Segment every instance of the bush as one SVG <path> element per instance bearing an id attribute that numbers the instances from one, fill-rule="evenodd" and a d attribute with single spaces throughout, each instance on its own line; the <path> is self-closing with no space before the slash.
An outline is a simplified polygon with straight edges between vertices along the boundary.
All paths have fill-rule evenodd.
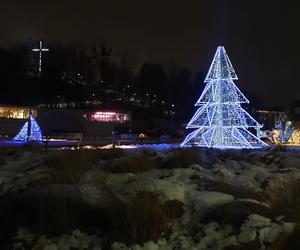
<path id="1" fill-rule="evenodd" d="M 98 150 L 92 150 L 93 155 L 94 154 L 97 159 L 101 159 L 102 160 L 111 162 L 112 161 L 115 159 L 122 157 L 125 153 L 124 150 L 120 149 L 102 149 Z"/>
<path id="2" fill-rule="evenodd" d="M 241 226 L 245 221 L 245 220 L 249 215 L 254 213 L 257 214 L 268 217 L 270 213 L 270 209 L 259 204 L 251 202 L 239 201 L 233 201 L 233 202 L 217 206 L 212 208 L 206 213 L 202 219 L 202 222 L 206 224 L 210 222 L 217 222 L 222 225 L 230 224 L 234 229 L 233 233 L 238 235 Z"/>
<path id="3" fill-rule="evenodd" d="M 163 163 L 161 167 L 164 168 L 168 169 L 177 168 L 186 168 L 190 166 L 192 164 L 196 163 L 201 165 L 203 162 L 203 157 L 201 149 L 197 148 L 185 148 L 183 149 L 179 149 L 169 152 L 168 156 L 164 163 Z"/>
<path id="4" fill-rule="evenodd" d="M 157 168 L 155 161 L 144 155 L 134 155 L 132 156 L 128 156 L 122 157 L 113 161 L 111 165 L 105 169 L 113 173 L 129 173 L 127 172 L 133 173 L 149 171 L 153 169 Z"/>
<path id="5" fill-rule="evenodd" d="M 267 180 L 267 185 L 265 189 L 265 194 L 266 192 L 267 197 L 265 201 L 269 204 L 273 216 L 284 215 L 286 220 L 300 223 L 300 199 L 299 195 L 300 191 L 300 181 L 291 176 L 287 174 L 275 174 Z"/>
<path id="6" fill-rule="evenodd" d="M 232 185 L 224 182 L 216 181 L 207 181 L 209 191 L 210 190 L 216 191 L 220 192 L 233 195 L 235 199 L 245 199 L 243 198 L 249 199 L 253 199 L 259 201 L 265 201 L 267 195 L 262 192 L 256 192 L 248 188 L 242 186 Z"/>
<path id="7" fill-rule="evenodd" d="M 66 151 L 57 156 L 51 157 L 47 159 L 44 163 L 45 166 L 49 168 L 49 173 L 52 178 L 53 183 L 60 184 L 74 184 L 78 183 L 83 174 L 90 170 L 95 162 L 95 155 L 93 151 L 87 150 L 78 150 L 74 151 Z"/>
<path id="8" fill-rule="evenodd" d="M 285 233 L 283 233 L 273 242 L 269 248 L 266 249 L 270 250 L 298 250 L 300 247 L 299 239 L 300 237 L 300 227 L 298 224 L 294 229 L 293 233 L 289 234 Z"/>
<path id="9" fill-rule="evenodd" d="M 159 195 L 152 192 L 138 192 L 134 198 L 127 202 L 118 201 L 110 216 L 112 219 L 112 229 L 111 242 L 122 242 L 128 245 L 137 244 L 143 244 L 143 243 L 151 240 L 156 241 L 161 237 L 167 238 L 169 235 L 176 218 L 180 217 L 183 212 L 182 208 L 183 204 L 178 201 L 169 201 L 163 204 L 159 199 Z"/>
<path id="10" fill-rule="evenodd" d="M 217 159 L 218 159 L 224 162 L 224 161 L 228 160 L 241 161 L 252 161 L 252 156 L 253 155 L 249 154 L 249 150 L 245 149 L 243 150 L 217 150 L 216 153 Z"/>

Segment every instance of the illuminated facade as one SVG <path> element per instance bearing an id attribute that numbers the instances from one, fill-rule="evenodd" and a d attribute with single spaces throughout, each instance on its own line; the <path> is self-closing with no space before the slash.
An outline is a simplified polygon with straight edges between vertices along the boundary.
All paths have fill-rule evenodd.
<path id="1" fill-rule="evenodd" d="M 263 127 L 256 121 L 241 107 L 241 103 L 250 103 L 247 99 L 237 87 L 234 83 L 238 78 L 235 72 L 223 46 L 219 46 L 217 50 L 209 70 L 205 79 L 206 85 L 203 92 L 195 105 L 199 107 L 187 126 L 187 128 L 194 128 L 196 130 L 187 135 L 185 139 L 181 144 L 181 147 L 189 143 L 197 146 L 219 148 L 259 148 L 267 145 L 248 130 L 250 128 L 256 129 Z"/>
<path id="2" fill-rule="evenodd" d="M 83 118 L 89 121 L 96 122 L 102 122 L 106 123 L 107 122 L 119 124 L 124 124 L 129 122 L 130 118 L 129 114 L 124 112 L 120 112 L 102 111 L 97 111 L 93 112 L 84 113 Z"/>
<path id="3" fill-rule="evenodd" d="M 0 118 L 13 119 L 28 119 L 31 111 L 31 113 L 35 118 L 37 115 L 37 111 L 38 110 L 25 107 L 4 106 L 3 106 L 0 106 Z"/>

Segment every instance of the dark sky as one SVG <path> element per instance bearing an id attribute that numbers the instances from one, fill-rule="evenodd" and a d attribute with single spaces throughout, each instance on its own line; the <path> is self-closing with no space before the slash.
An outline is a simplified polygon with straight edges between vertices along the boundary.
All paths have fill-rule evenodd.
<path id="1" fill-rule="evenodd" d="M 88 43 L 100 41 L 106 41 L 115 50 L 122 51 L 130 51 L 138 57 L 141 62 L 150 61 L 166 62 L 172 59 L 184 66 L 189 67 L 195 71 L 207 71 L 217 46 L 224 45 L 239 77 L 237 85 L 251 95 L 256 96 L 268 106 L 291 105 L 300 89 L 300 84 L 297 77 L 300 69 L 299 35 L 300 31 L 300 8 L 295 1 L 271 1 L 265 0 L 255 1 L 238 0 L 234 1 L 220 0 L 109 0 L 105 1 L 99 0 L 42 0 L 38 1 L 32 0 L 2 0 L 0 7 L 0 46 L 7 46 L 19 40 L 27 40 L 30 36 L 50 42 L 55 41 L 67 42 L 76 40 Z"/>

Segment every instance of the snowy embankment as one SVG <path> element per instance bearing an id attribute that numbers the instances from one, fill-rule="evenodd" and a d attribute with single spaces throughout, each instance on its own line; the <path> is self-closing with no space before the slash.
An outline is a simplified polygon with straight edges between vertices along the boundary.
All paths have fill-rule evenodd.
<path id="1" fill-rule="evenodd" d="M 38 226 L 39 230 L 27 223 L 19 222 L 20 226 L 10 235 L 14 239 L 10 246 L 14 249 L 24 249 L 27 245 L 34 249 L 101 249 L 109 244 L 111 249 L 153 250 L 158 249 L 229 249 L 234 246 L 243 249 L 251 243 L 254 249 L 265 249 L 270 246 L 281 236 L 291 234 L 299 221 L 293 213 L 282 208 L 281 199 L 294 205 L 289 196 L 283 199 L 284 193 L 288 196 L 294 195 L 289 189 L 291 183 L 296 183 L 300 178 L 300 157 L 296 151 L 218 151 L 198 149 L 174 149 L 169 151 L 163 146 L 163 151 L 124 151 L 110 155 L 109 150 L 105 150 L 105 154 L 90 150 L 75 154 L 63 163 L 59 158 L 62 152 L 56 151 L 47 154 L 39 150 L 35 151 L 6 150 L 2 152 L 0 172 L 0 194 L 3 201 L 10 197 L 27 202 L 33 197 L 55 196 L 55 202 L 63 200 L 63 204 L 80 200 L 86 207 L 76 210 L 74 217 L 70 217 L 73 212 L 72 207 L 64 211 L 65 215 L 58 218 L 72 220 L 72 224 L 66 221 L 62 230 L 53 232 L 49 229 L 53 222 L 46 222 Z M 109 232 L 116 230 L 111 222 L 104 226 L 105 220 L 97 222 L 97 211 L 110 210 L 114 204 L 125 204 L 139 196 L 138 194 L 157 194 L 160 203 L 165 205 L 169 201 L 176 201 L 182 204 L 182 213 L 168 222 L 171 226 L 170 233 L 163 232 L 153 240 L 148 232 L 137 240 L 125 240 L 119 235 L 112 237 Z M 79 217 L 84 217 L 95 212 L 96 216 L 86 223 L 78 222 Z M 17 214 L 24 208 L 20 206 L 13 211 Z M 2 204 L 0 210 L 4 215 L 6 207 Z M 121 219 L 116 226 L 123 225 Z M 134 225 L 128 225 L 128 232 Z M 143 209 L 151 208 L 151 203 Z M 70 164 L 70 169 L 63 171 Z M 38 213 L 43 213 L 45 206 Z M 89 165 L 83 168 L 81 164 Z M 144 211 L 135 211 L 142 214 Z"/>

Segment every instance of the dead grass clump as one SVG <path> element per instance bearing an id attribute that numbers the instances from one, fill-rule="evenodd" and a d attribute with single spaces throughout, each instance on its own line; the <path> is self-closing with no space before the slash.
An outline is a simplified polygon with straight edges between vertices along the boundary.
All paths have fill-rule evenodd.
<path id="1" fill-rule="evenodd" d="M 148 157 L 144 155 L 130 155 L 132 156 L 127 156 L 123 157 L 113 160 L 112 164 L 105 169 L 113 173 L 129 173 L 127 172 L 133 173 L 149 171 L 153 169 L 157 168 L 157 166 L 154 161 Z"/>
<path id="2" fill-rule="evenodd" d="M 218 206 L 212 208 L 202 217 L 202 222 L 206 224 L 210 222 L 217 222 L 222 225 L 229 224 L 233 227 L 233 233 L 238 234 L 241 226 L 249 215 L 255 213 L 263 216 L 267 216 L 270 212 L 268 208 L 256 203 L 251 202 L 239 201 L 233 201 L 233 202 Z"/>
<path id="3" fill-rule="evenodd" d="M 263 202 L 266 198 L 267 196 L 262 192 L 256 192 L 248 188 L 242 186 L 232 185 L 224 182 L 216 181 L 212 181 L 208 182 L 208 189 L 211 190 L 220 192 L 233 195 L 235 199 L 252 199 Z"/>
<path id="4" fill-rule="evenodd" d="M 137 244 L 141 244 L 151 240 L 156 241 L 161 237 L 167 238 L 171 232 L 172 226 L 177 218 L 181 216 L 183 212 L 182 208 L 183 204 L 178 201 L 169 201 L 163 204 L 159 199 L 159 195 L 152 192 L 139 192 L 134 198 L 127 202 L 119 201 L 116 206 L 111 215 L 113 228 L 112 229 L 111 242 L 117 241 L 122 242 L 128 245 Z"/>
<path id="5" fill-rule="evenodd" d="M 113 160 L 121 157 L 124 156 L 125 153 L 123 149 L 102 149 L 98 150 L 92 150 L 94 155 L 96 156 L 96 158 L 106 161 L 113 161 Z"/>
<path id="6" fill-rule="evenodd" d="M 39 235 L 42 234 L 57 236 L 68 232 L 77 228 L 84 231 L 88 231 L 92 229 L 99 228 L 108 223 L 104 222 L 105 220 L 104 212 L 97 208 L 90 205 L 83 200 L 78 190 L 74 189 L 70 189 L 65 185 L 52 185 L 43 187 L 38 190 L 32 190 L 21 195 L 12 201 L 9 209 L 6 214 L 10 214 L 12 219 L 11 223 L 15 225 L 17 229 L 24 227 L 30 229 L 28 230 Z"/>
<path id="7" fill-rule="evenodd" d="M 300 195 L 299 197 L 300 189 L 300 180 L 295 179 L 293 176 L 286 174 L 275 174 L 268 179 L 266 184 L 265 193 L 267 197 L 265 201 L 270 206 L 273 216 L 284 215 L 286 220 L 300 223 Z"/>
<path id="8" fill-rule="evenodd" d="M 224 250 L 257 250 L 261 249 L 261 247 L 260 243 L 256 240 L 257 241 L 252 241 L 244 244 L 238 245 L 233 245 L 225 247 Z"/>
<path id="9" fill-rule="evenodd" d="M 272 150 L 270 150 L 264 155 L 259 158 L 259 162 L 260 161 L 268 165 L 274 163 L 278 164 L 281 160 L 285 159 L 286 157 L 282 151 Z"/>
<path id="10" fill-rule="evenodd" d="M 186 168 L 195 163 L 198 164 L 202 165 L 203 163 L 203 157 L 201 149 L 197 148 L 182 148 L 184 149 L 179 149 L 169 152 L 167 159 L 164 161 L 161 167 L 164 168 L 168 169 L 177 168 Z"/>
<path id="11" fill-rule="evenodd" d="M 49 168 L 49 173 L 52 178 L 53 183 L 58 184 L 74 184 L 78 183 L 81 177 L 89 170 L 90 170 L 95 162 L 95 155 L 93 151 L 87 150 L 77 150 L 75 151 L 66 151 L 57 156 L 51 157 L 47 159 L 44 163 L 45 166 Z"/>
<path id="12" fill-rule="evenodd" d="M 272 242 L 271 246 L 266 249 L 270 250 L 299 250 L 300 248 L 300 241 L 299 243 L 300 235 L 300 227 L 298 224 L 294 229 L 294 230 L 291 234 L 283 233 L 273 242 Z"/>
<path id="13" fill-rule="evenodd" d="M 250 152 L 247 150 L 218 150 L 216 153 L 217 159 L 222 160 L 220 161 L 224 162 L 227 160 L 242 161 L 246 161 L 251 162 L 252 160 L 252 155 L 248 153 Z"/>

